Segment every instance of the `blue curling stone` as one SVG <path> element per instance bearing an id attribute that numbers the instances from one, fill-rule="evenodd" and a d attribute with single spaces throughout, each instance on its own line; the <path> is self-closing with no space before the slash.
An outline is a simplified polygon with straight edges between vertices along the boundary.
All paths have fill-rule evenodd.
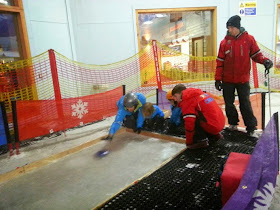
<path id="1" fill-rule="evenodd" d="M 103 157 L 109 154 L 109 151 L 107 150 L 100 150 L 102 151 L 98 151 L 96 155 L 98 157 Z"/>

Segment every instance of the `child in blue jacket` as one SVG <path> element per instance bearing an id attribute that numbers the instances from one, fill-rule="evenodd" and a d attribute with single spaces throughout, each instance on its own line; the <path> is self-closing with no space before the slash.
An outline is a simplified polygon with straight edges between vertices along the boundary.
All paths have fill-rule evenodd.
<path id="1" fill-rule="evenodd" d="M 168 126 L 166 133 L 170 134 L 179 135 L 185 135 L 185 128 L 183 119 L 182 114 L 181 108 L 177 106 L 177 102 L 173 99 L 172 94 L 172 90 L 169 90 L 166 95 L 167 100 L 170 102 L 171 106 L 171 116 L 169 120 Z"/>
<path id="2" fill-rule="evenodd" d="M 162 110 L 156 105 L 154 105 L 151 103 L 147 102 L 143 107 L 141 111 L 142 111 L 142 115 L 140 116 L 139 114 L 139 117 L 141 117 L 140 121 L 143 122 L 143 127 L 148 130 L 158 131 L 160 132 L 164 130 L 164 114 Z"/>
<path id="3" fill-rule="evenodd" d="M 117 103 L 118 111 L 115 119 L 110 128 L 108 136 L 104 138 L 101 139 L 106 140 L 112 140 L 114 135 L 120 127 L 121 126 L 123 125 L 129 128 L 131 128 L 136 132 L 141 133 L 136 129 L 143 126 L 141 118 L 139 115 L 142 115 L 139 111 L 144 104 L 146 103 L 146 99 L 144 95 L 141 93 L 127 93 L 126 95 L 121 97 L 119 101 Z"/>

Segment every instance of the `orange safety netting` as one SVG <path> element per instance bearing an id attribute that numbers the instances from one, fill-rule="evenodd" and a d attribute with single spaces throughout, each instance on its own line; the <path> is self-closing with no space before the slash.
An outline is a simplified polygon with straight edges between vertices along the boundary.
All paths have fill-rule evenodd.
<path id="1" fill-rule="evenodd" d="M 120 87 L 113 90 L 102 93 L 82 97 L 63 99 L 59 101 L 57 100 L 43 100 L 17 101 L 16 105 L 17 113 L 17 119 L 19 135 L 19 140 L 21 141 L 63 130 L 103 119 L 107 117 L 115 115 L 117 111 L 117 102 L 123 94 L 123 89 Z"/>
<path id="2" fill-rule="evenodd" d="M 129 58 L 118 62 L 106 65 L 99 65 L 80 63 L 67 58 L 57 52 L 50 50 L 32 58 L 11 63 L 7 63 L 0 65 L 0 100 L 5 102 L 9 120 L 11 123 L 11 101 L 41 100 L 68 99 L 88 96 L 112 90 L 122 85 L 126 85 L 126 92 L 141 92 L 148 98 L 155 95 L 158 87 L 154 54 L 152 43 L 149 43 L 145 48 Z M 216 90 L 214 84 L 214 80 L 216 61 L 216 57 L 212 56 L 208 57 L 197 57 L 177 52 L 160 43 L 157 42 L 158 64 L 158 68 L 161 80 L 161 86 L 163 90 L 167 91 L 175 86 L 176 84 L 181 83 L 188 87 L 198 88 L 216 95 L 221 96 L 222 92 Z M 265 56 L 271 59 L 275 64 L 270 74 L 270 83 L 271 91 L 280 91 L 280 85 L 279 56 L 270 50 L 259 44 L 260 47 Z M 251 76 L 250 84 L 252 88 L 257 83 L 260 88 L 253 91 L 267 91 L 267 79 L 264 75 L 264 69 L 263 65 L 257 64 L 254 71 L 255 77 Z"/>
<path id="3" fill-rule="evenodd" d="M 250 99 L 253 111 L 258 123 L 257 127 L 258 129 L 262 129 L 262 98 L 261 93 L 258 93 L 250 95 Z M 228 124 L 228 123 L 225 110 L 225 105 L 223 97 L 218 96 L 210 93 L 207 93 L 213 97 L 216 102 L 220 107 L 223 111 L 225 116 L 226 122 L 227 126 Z M 245 127 L 240 110 L 239 101 L 237 97 L 234 103 L 236 107 L 239 117 L 239 123 L 238 127 Z"/>

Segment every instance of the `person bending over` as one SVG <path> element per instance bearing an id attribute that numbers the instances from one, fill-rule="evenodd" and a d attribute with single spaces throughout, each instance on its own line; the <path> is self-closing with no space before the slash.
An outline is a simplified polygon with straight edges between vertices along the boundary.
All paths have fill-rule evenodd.
<path id="1" fill-rule="evenodd" d="M 214 100 L 214 99 L 200 89 L 192 88 L 186 88 L 183 84 L 178 84 L 173 88 L 172 93 L 174 99 L 178 104 L 182 111 L 183 118 L 185 122 L 186 142 L 187 148 L 191 149 L 195 149 L 208 147 L 208 141 L 216 141 L 223 138 L 222 134 L 220 133 L 223 129 L 225 125 L 225 118 L 221 109 Z"/>
<path id="2" fill-rule="evenodd" d="M 168 120 L 168 128 L 164 130 L 166 130 L 168 134 L 173 135 L 178 135 L 180 136 L 185 135 L 185 127 L 181 109 L 182 108 L 178 107 L 178 104 L 174 99 L 172 95 L 172 89 L 168 91 L 166 95 L 166 99 L 170 102 L 171 106 L 171 116 Z"/>
<path id="3" fill-rule="evenodd" d="M 162 110 L 156 105 L 151 104 L 153 103 L 148 102 L 143 106 L 142 111 L 142 115 L 140 115 L 138 116 L 142 118 L 139 120 L 143 122 L 143 126 L 145 129 L 154 131 L 158 132 L 162 132 L 164 129 L 164 122 L 165 124 L 164 114 Z"/>
<path id="4" fill-rule="evenodd" d="M 139 111 L 144 104 L 146 103 L 146 99 L 144 95 L 141 93 L 127 93 L 126 95 L 121 97 L 118 101 L 117 103 L 118 111 L 114 121 L 111 126 L 109 133 L 106 137 L 102 138 L 102 140 L 112 140 L 114 135 L 121 126 L 123 125 L 134 130 L 134 132 L 138 132 L 137 128 L 141 123 L 141 119 L 137 117 L 140 113 Z"/>

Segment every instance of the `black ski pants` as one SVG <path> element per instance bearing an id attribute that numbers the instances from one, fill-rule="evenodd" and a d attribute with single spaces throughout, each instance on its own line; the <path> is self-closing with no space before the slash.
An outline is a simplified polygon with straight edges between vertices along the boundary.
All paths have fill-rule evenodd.
<path id="1" fill-rule="evenodd" d="M 238 125 L 239 120 L 238 117 L 238 113 L 236 108 L 234 104 L 235 98 L 235 90 L 237 90 L 238 97 L 239 99 L 240 109 L 244 123 L 247 128 L 247 131 L 252 131 L 256 129 L 257 124 L 257 120 L 253 113 L 253 112 L 250 100 L 250 89 L 249 82 L 243 84 L 239 83 L 238 84 L 230 83 L 224 83 L 222 84 L 223 90 L 223 95 L 225 103 L 226 116 L 227 116 L 229 124 L 232 125 Z"/>

